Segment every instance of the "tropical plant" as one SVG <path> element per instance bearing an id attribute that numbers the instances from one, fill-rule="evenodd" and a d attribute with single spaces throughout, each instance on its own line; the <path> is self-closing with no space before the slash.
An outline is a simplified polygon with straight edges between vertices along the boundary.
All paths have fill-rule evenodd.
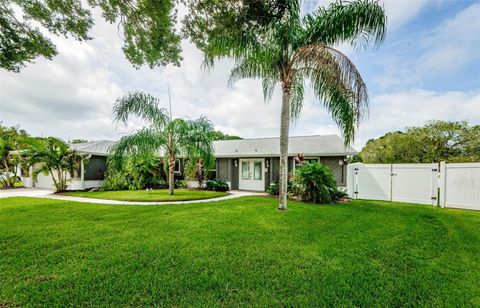
<path id="1" fill-rule="evenodd" d="M 208 180 L 206 183 L 206 189 L 209 190 L 214 191 L 218 191 L 225 192 L 229 190 L 229 188 L 228 184 L 224 181 L 220 179 L 216 179 L 214 180 Z"/>
<path id="2" fill-rule="evenodd" d="M 211 161 L 213 149 L 212 142 L 212 136 L 213 126 L 209 120 L 205 117 L 201 117 L 196 120 L 173 119 L 166 109 L 159 107 L 159 100 L 152 96 L 144 93 L 135 92 L 127 94 L 116 101 L 113 110 L 115 122 L 121 122 L 127 124 L 129 117 L 134 115 L 139 117 L 149 124 L 145 127 L 130 135 L 122 137 L 116 145 L 111 150 L 112 156 L 117 160 L 121 161 L 125 156 L 145 154 L 146 153 L 155 154 L 164 156 L 164 161 L 168 162 L 168 178 L 169 194 L 174 194 L 174 187 L 175 159 L 180 155 L 187 158 L 191 158 L 202 157 L 207 163 Z"/>
<path id="3" fill-rule="evenodd" d="M 17 126 L 9 127 L 2 126 L 0 122 L 0 158 L 1 162 L 0 169 L 0 186 L 7 188 L 13 188 L 18 179 L 18 168 L 26 164 L 18 153 L 19 150 L 23 149 L 31 138 L 26 132 L 25 130 L 21 129 Z"/>
<path id="4" fill-rule="evenodd" d="M 375 1 L 359 0 L 348 2 L 339 1 L 302 16 L 299 0 L 255 1 L 225 1 L 197 0 L 190 3 L 191 13 L 185 20 L 184 30 L 196 45 L 204 52 L 207 66 L 212 66 L 215 59 L 227 57 L 233 58 L 236 64 L 231 73 L 231 83 L 243 78 L 262 78 L 264 96 L 266 101 L 271 99 L 276 84 L 280 83 L 282 91 L 282 101 L 280 127 L 280 148 L 279 209 L 287 209 L 287 164 L 289 125 L 291 118 L 297 118 L 302 110 L 304 94 L 304 80 L 308 79 L 317 98 L 328 110 L 338 125 L 347 145 L 353 141 L 358 124 L 367 110 L 368 102 L 368 95 L 366 86 L 353 62 L 345 54 L 334 48 L 343 42 L 359 47 L 366 46 L 369 41 L 380 43 L 384 38 L 386 27 L 386 18 L 383 7 Z"/>
<path id="5" fill-rule="evenodd" d="M 59 139 L 51 137 L 43 140 L 36 140 L 32 142 L 30 147 L 22 151 L 22 155 L 28 160 L 30 165 L 34 166 L 34 170 L 32 176 L 34 180 L 37 180 L 38 175 L 42 173 L 46 175 L 50 174 L 57 192 L 66 190 L 68 186 L 68 175 L 71 178 L 78 176 L 82 160 L 86 160 L 84 156 L 75 150 L 70 149 L 66 143 Z"/>
<path id="6" fill-rule="evenodd" d="M 198 184 L 198 188 L 202 188 L 204 182 L 206 177 L 205 167 L 202 159 L 198 159 L 195 170 L 195 178 Z"/>
<path id="7" fill-rule="evenodd" d="M 338 189 L 335 177 L 331 170 L 326 166 L 317 162 L 305 162 L 296 168 L 292 180 L 292 193 L 300 197 L 304 202 L 315 203 L 330 203 L 335 201 L 341 194 Z"/>
<path id="8" fill-rule="evenodd" d="M 120 161 L 116 161 L 112 158 L 108 158 L 108 170 L 105 179 L 102 183 L 100 189 L 104 191 L 111 190 L 136 190 L 148 188 L 158 188 L 165 187 L 166 184 L 161 164 L 161 158 L 152 153 L 144 153 L 143 155 L 131 156 L 124 158 Z"/>

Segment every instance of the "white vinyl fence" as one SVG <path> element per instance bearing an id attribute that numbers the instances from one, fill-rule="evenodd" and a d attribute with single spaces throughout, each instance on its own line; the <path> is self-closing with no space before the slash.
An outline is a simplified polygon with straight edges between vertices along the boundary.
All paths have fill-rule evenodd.
<path id="1" fill-rule="evenodd" d="M 357 163 L 348 165 L 348 185 L 347 189 L 349 196 L 355 199 L 364 199 L 394 201 L 435 205 L 446 207 L 472 209 L 480 210 L 480 163 L 447 164 L 443 163 L 419 164 L 365 164 Z"/>

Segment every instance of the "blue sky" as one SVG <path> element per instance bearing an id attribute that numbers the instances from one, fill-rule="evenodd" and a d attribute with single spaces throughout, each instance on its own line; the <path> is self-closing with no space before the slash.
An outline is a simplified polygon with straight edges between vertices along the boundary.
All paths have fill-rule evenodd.
<path id="1" fill-rule="evenodd" d="M 34 135 L 51 135 L 63 138 L 109 139 L 113 140 L 142 126 L 141 121 L 134 121 L 126 127 L 117 127 L 112 124 L 111 108 L 116 98 L 129 91 L 144 91 L 156 96 L 168 106 L 167 83 L 172 88 L 173 115 L 194 118 L 204 115 L 211 119 L 217 129 L 244 137 L 279 136 L 280 92 L 278 88 L 270 104 L 264 104 L 260 82 L 255 80 L 243 80 L 230 87 L 226 82 L 233 63 L 227 60 L 219 62 L 213 71 L 206 73 L 201 69 L 202 53 L 186 41 L 182 43 L 184 60 L 181 67 L 134 70 L 121 53 L 121 42 L 115 26 L 102 21 L 96 11 L 96 25 L 91 33 L 95 40 L 82 43 L 69 39 L 53 37 L 60 54 L 51 61 L 39 59 L 18 74 L 0 71 L 0 120 L 9 125 L 21 125 Z M 368 139 L 377 137 L 389 131 L 403 129 L 407 126 L 422 125 L 429 120 L 466 120 L 480 125 L 480 3 L 471 1 L 381 1 L 385 7 L 389 22 L 386 40 L 381 46 L 356 52 L 350 46 L 336 46 L 349 56 L 357 66 L 368 86 L 370 95 L 370 116 L 360 126 L 354 146 L 359 150 Z M 338 134 L 338 129 L 326 111 L 314 97 L 311 91 L 307 89 L 302 117 L 291 126 L 291 135 Z M 309 9 L 330 3 L 331 0 L 304 2 Z"/>

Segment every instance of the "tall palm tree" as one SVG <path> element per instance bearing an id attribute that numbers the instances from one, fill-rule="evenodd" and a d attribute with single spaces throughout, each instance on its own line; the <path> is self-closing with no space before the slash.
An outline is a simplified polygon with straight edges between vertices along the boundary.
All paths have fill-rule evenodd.
<path id="1" fill-rule="evenodd" d="M 287 165 L 289 124 L 292 118 L 297 118 L 301 113 L 304 97 L 304 81 L 308 79 L 316 97 L 330 113 L 337 124 L 347 145 L 353 141 L 358 124 L 368 109 L 368 95 L 366 86 L 358 70 L 349 58 L 334 47 L 345 42 L 358 47 L 362 47 L 373 41 L 378 44 L 383 41 L 386 29 L 386 18 L 383 7 L 375 1 L 361 0 L 343 3 L 340 1 L 301 17 L 300 0 L 272 0 L 265 8 L 273 13 L 269 15 L 262 12 L 258 17 L 254 15 L 260 1 L 247 1 L 252 7 L 244 11 L 251 12 L 232 19 L 224 18 L 226 23 L 233 19 L 235 21 L 227 27 L 220 17 L 217 21 L 217 28 L 215 28 L 215 13 L 222 10 L 211 10 L 210 19 L 187 21 L 187 30 L 194 28 L 195 24 L 204 25 L 211 35 L 206 35 L 207 39 L 196 45 L 204 51 L 207 65 L 212 65 L 215 59 L 229 57 L 234 59 L 235 65 L 231 73 L 231 82 L 244 78 L 261 78 L 265 101 L 270 100 L 276 84 L 280 82 L 282 93 L 280 135 L 280 178 L 279 209 L 287 209 L 287 184 L 288 172 Z M 202 18 L 203 12 L 197 14 L 196 18 Z"/>
<path id="2" fill-rule="evenodd" d="M 120 159 L 128 155 L 135 155 L 145 153 L 153 153 L 163 155 L 168 163 L 168 173 L 169 195 L 174 194 L 174 182 L 175 160 L 178 155 L 186 157 L 202 157 L 207 160 L 211 160 L 213 151 L 212 139 L 213 127 L 212 123 L 205 117 L 201 117 L 196 120 L 173 119 L 170 112 L 169 114 L 166 109 L 159 107 L 159 100 L 153 96 L 138 92 L 127 94 L 116 101 L 113 110 L 115 122 L 127 123 L 130 116 L 135 115 L 147 122 L 147 126 L 135 132 L 134 134 L 122 137 L 119 141 L 112 149 L 112 155 L 113 159 Z"/>

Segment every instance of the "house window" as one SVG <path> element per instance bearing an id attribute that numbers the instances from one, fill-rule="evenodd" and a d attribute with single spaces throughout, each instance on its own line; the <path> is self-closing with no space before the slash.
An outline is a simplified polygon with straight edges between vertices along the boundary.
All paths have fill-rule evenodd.
<path id="1" fill-rule="evenodd" d="M 254 180 L 262 180 L 262 162 L 255 162 L 254 165 Z"/>
<path id="2" fill-rule="evenodd" d="M 250 162 L 246 161 L 242 161 L 241 165 L 242 175 L 242 179 L 246 180 L 250 179 Z"/>
<path id="3" fill-rule="evenodd" d="M 178 159 L 175 160 L 175 165 L 174 172 L 176 173 L 180 173 L 180 160 Z"/>

